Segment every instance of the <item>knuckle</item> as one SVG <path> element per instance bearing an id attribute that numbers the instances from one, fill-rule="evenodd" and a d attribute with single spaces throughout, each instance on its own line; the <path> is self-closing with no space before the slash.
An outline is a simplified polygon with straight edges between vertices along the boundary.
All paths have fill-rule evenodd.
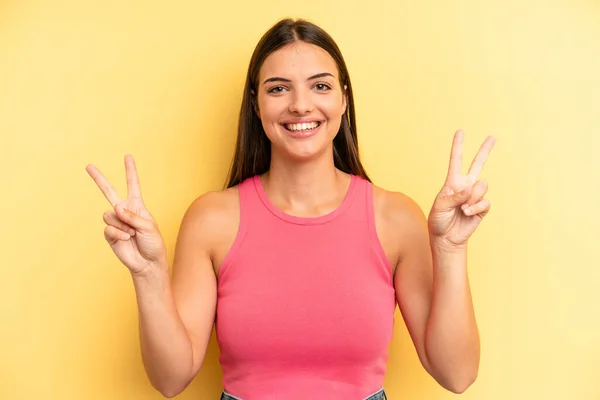
<path id="1" fill-rule="evenodd" d="M 116 206 L 115 207 L 115 215 L 117 215 L 119 219 L 128 219 L 130 216 L 128 210 L 122 205 L 118 205 Z M 117 207 L 120 208 L 121 211 L 119 212 L 117 211 Z"/>
<path id="2" fill-rule="evenodd" d="M 487 185 L 483 184 L 479 184 L 481 185 L 476 186 L 474 190 L 474 191 L 477 195 L 477 197 L 483 197 L 487 191 Z"/>

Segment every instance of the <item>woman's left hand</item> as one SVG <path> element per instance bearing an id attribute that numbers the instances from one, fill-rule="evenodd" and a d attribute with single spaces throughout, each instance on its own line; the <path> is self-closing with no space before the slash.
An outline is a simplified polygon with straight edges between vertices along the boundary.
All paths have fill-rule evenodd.
<path id="1" fill-rule="evenodd" d="M 428 221 L 430 237 L 437 244 L 450 249 L 460 249 L 465 248 L 468 240 L 490 209 L 490 201 L 484 198 L 488 189 L 486 181 L 477 179 L 495 142 L 495 138 L 491 136 L 487 137 L 472 163 L 467 176 L 462 175 L 462 145 L 464 133 L 460 130 L 455 133 L 452 147 L 448 173 L 444 185 L 436 198 L 429 215 Z"/>

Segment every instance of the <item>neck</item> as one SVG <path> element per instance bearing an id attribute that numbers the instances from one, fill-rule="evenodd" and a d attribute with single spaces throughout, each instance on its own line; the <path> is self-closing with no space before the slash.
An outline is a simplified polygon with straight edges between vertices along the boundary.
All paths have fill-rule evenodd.
<path id="1" fill-rule="evenodd" d="M 261 181 L 265 191 L 273 203 L 280 208 L 292 213 L 312 214 L 317 210 L 336 208 L 343 200 L 347 192 L 351 176 L 335 168 L 332 154 L 327 157 L 320 157 L 314 160 L 299 162 L 292 162 L 288 159 L 284 160 L 273 154 L 269 171 L 262 176 Z"/>

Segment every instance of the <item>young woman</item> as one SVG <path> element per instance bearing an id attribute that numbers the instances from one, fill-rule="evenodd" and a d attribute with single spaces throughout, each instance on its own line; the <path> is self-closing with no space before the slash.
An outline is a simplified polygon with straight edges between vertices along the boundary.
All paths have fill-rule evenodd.
<path id="1" fill-rule="evenodd" d="M 133 157 L 125 156 L 128 196 L 122 200 L 96 167 L 90 165 L 86 169 L 114 208 L 105 214 L 105 237 L 119 259 L 131 270 L 139 308 L 142 356 L 152 386 L 169 398 L 183 391 L 199 370 L 215 323 L 223 372 L 223 399 L 384 399 L 383 383 L 397 302 L 423 366 L 443 387 L 460 394 L 476 379 L 479 362 L 479 340 L 467 275 L 467 241 L 490 208 L 485 181 L 477 179 L 495 140 L 488 136 L 465 177 L 462 173 L 462 131 L 455 133 L 447 177 L 427 219 L 417 204 L 404 194 L 387 191 L 372 185 L 359 159 L 352 86 L 342 55 L 330 36 L 312 23 L 285 19 L 273 26 L 259 42 L 250 62 L 241 108 L 237 146 L 227 189 L 198 197 L 185 213 L 178 236 L 171 279 L 164 242 L 152 216 L 144 206 Z"/>

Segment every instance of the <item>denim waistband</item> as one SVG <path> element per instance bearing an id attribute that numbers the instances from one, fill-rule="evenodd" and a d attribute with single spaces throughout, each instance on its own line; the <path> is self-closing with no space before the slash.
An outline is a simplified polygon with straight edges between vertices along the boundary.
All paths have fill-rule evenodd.
<path id="1" fill-rule="evenodd" d="M 362 400 L 388 400 L 388 398 L 383 388 L 368 396 L 364 399 Z M 220 400 L 244 400 L 240 398 L 228 393 L 224 390 L 221 395 Z"/>

